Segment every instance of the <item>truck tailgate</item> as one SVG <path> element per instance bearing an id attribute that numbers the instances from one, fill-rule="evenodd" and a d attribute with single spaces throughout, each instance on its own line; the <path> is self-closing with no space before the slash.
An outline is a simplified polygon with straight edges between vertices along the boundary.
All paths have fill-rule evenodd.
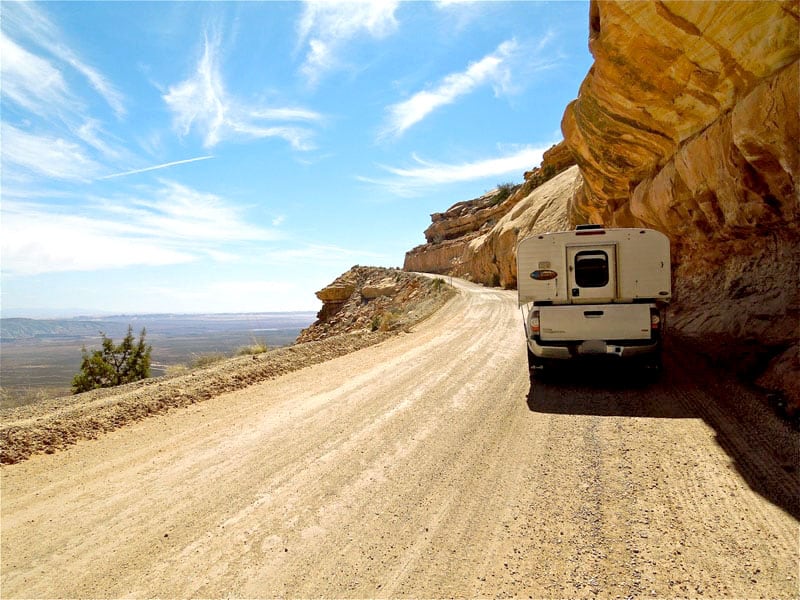
<path id="1" fill-rule="evenodd" d="M 623 340 L 643 340 L 651 338 L 650 315 L 650 306 L 646 304 L 606 304 L 602 305 L 579 305 L 539 307 L 541 328 L 540 333 L 541 341 Z"/>

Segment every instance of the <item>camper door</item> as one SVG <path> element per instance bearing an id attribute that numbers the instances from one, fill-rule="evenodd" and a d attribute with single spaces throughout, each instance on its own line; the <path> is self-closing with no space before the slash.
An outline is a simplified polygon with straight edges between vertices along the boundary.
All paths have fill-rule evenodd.
<path id="1" fill-rule="evenodd" d="M 575 303 L 599 303 L 613 301 L 616 296 L 617 284 L 616 261 L 616 247 L 612 244 L 607 245 L 577 246 L 567 246 L 568 274 L 568 292 L 571 301 Z"/>

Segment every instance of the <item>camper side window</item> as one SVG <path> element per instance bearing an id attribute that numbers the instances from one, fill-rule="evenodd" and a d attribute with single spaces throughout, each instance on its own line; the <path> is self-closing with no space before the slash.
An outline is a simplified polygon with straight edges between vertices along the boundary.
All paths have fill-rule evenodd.
<path id="1" fill-rule="evenodd" d="M 575 280 L 577 285 L 581 287 L 603 287 L 607 285 L 609 281 L 609 273 L 608 256 L 606 252 L 602 251 L 580 251 L 575 256 Z"/>

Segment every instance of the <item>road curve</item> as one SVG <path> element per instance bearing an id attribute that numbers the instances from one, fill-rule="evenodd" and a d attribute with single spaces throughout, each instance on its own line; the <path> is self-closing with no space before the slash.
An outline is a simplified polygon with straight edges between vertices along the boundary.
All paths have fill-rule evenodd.
<path id="1" fill-rule="evenodd" d="M 521 324 L 513 293 L 458 282 L 459 295 L 418 329 L 367 349 L 129 426 L 54 454 L 2 467 L 0 595 L 4 598 L 59 597 L 643 597 L 797 597 L 798 540 L 797 474 L 792 455 L 795 435 L 759 411 L 758 398 L 728 378 L 677 352 L 669 353 L 664 381 L 650 386 L 625 384 L 625 373 L 602 373 L 532 386 L 527 374 Z"/>

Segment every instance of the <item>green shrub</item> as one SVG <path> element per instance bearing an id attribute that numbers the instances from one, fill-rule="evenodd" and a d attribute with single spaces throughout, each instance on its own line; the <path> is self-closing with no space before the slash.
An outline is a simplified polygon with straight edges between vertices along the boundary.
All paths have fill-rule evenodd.
<path id="1" fill-rule="evenodd" d="M 84 346 L 82 350 L 82 361 L 79 373 L 75 375 L 72 381 L 72 390 L 75 394 L 95 389 L 112 387 L 144 379 L 150 376 L 150 366 L 152 347 L 145 344 L 146 329 L 142 329 L 138 343 L 135 343 L 131 326 L 129 326 L 127 334 L 121 343 L 115 347 L 112 339 L 107 337 L 101 331 L 102 343 L 102 349 L 94 351 L 90 354 Z"/>
<path id="2" fill-rule="evenodd" d="M 492 201 L 492 205 L 496 206 L 500 204 L 510 197 L 516 188 L 516 185 L 510 182 L 505 182 L 507 183 L 498 184 L 496 194 Z"/>

